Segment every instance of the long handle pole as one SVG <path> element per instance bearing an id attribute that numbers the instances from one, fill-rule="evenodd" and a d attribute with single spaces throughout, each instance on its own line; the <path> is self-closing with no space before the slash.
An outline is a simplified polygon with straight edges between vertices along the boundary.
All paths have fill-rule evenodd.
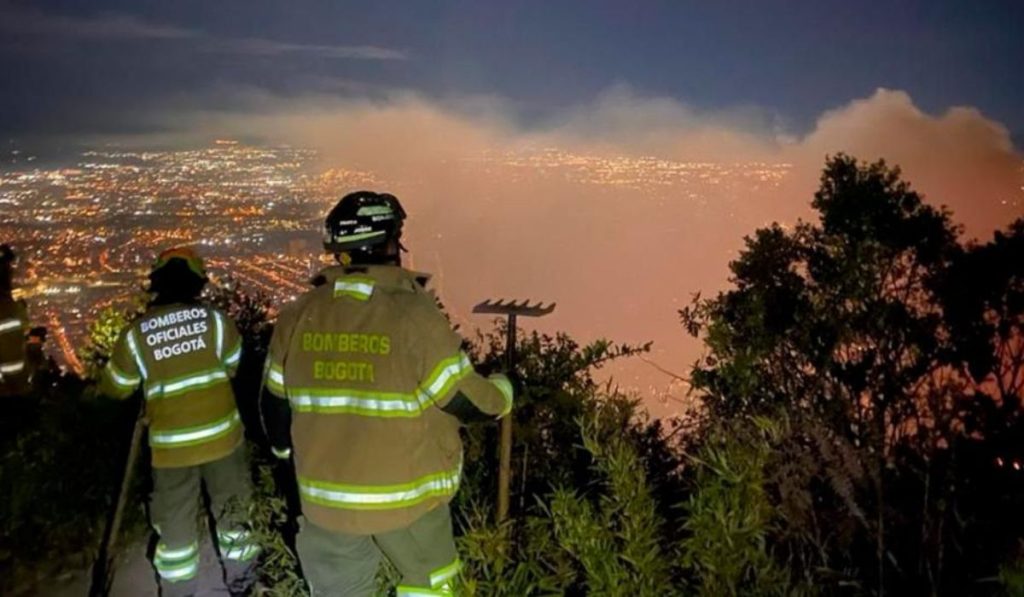
<path id="1" fill-rule="evenodd" d="M 498 496 L 498 504 L 497 517 L 499 524 L 508 518 L 510 499 L 511 469 L 512 427 L 512 414 L 510 413 L 501 420 L 500 429 Z M 511 313 L 508 320 L 506 346 L 506 366 L 508 371 L 512 373 L 515 362 L 516 334 L 516 314 Z"/>
<path id="2" fill-rule="evenodd" d="M 123 516 L 125 506 L 129 493 L 145 427 L 144 408 L 144 401 L 140 401 L 139 411 L 135 423 L 122 479 L 120 490 L 113 515 L 105 534 L 104 541 L 94 568 L 92 582 L 89 593 L 90 597 L 102 597 L 108 594 L 112 583 L 114 572 L 114 560 L 115 548 Z"/>

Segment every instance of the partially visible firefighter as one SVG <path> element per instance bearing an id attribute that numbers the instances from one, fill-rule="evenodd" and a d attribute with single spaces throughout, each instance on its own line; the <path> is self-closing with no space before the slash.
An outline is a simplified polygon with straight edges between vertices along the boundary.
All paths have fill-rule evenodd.
<path id="1" fill-rule="evenodd" d="M 0 398 L 4 397 L 27 396 L 31 390 L 30 378 L 31 372 L 27 357 L 27 336 L 29 329 L 29 323 L 26 304 L 23 300 L 15 300 L 13 296 L 13 281 L 16 256 L 10 245 L 4 244 L 0 246 Z"/>
<path id="2" fill-rule="evenodd" d="M 59 369 L 51 357 L 46 354 L 46 345 L 48 332 L 46 327 L 42 326 L 32 327 L 27 336 L 26 359 L 27 365 L 31 373 L 33 386 L 37 386 L 41 378 L 45 378 L 48 372 L 51 374 Z"/>
<path id="3" fill-rule="evenodd" d="M 193 595 L 199 590 L 197 576 L 200 562 L 199 527 L 201 485 L 205 485 L 216 528 L 217 545 L 227 586 L 232 595 L 247 595 L 253 584 L 255 559 L 260 550 L 247 525 L 252 490 L 243 437 L 243 430 L 231 382 L 241 359 L 242 341 L 234 323 L 222 312 L 200 302 L 199 297 L 208 279 L 201 259 L 189 248 L 172 248 L 160 254 L 149 275 L 152 300 L 145 312 L 122 331 L 101 380 L 101 392 L 122 399 L 143 388 L 153 471 L 153 491 L 150 503 L 151 522 L 159 537 L 153 562 L 160 579 L 162 595 L 174 597 Z"/>
<path id="4" fill-rule="evenodd" d="M 510 412 L 514 393 L 508 378 L 500 374 L 485 378 L 477 373 L 431 293 L 424 289 L 425 277 L 401 267 L 401 235 L 405 212 L 394 195 L 364 191 L 345 195 L 327 217 L 323 246 L 339 263 L 321 272 L 315 287 L 282 310 L 271 342 L 265 374 L 264 421 L 275 455 L 282 459 L 293 456 L 303 514 L 296 543 L 301 565 L 314 597 L 371 596 L 381 557 L 386 557 L 401 574 L 397 595 L 452 595 L 460 564 L 455 547 L 449 503 L 458 489 L 463 466 L 459 424 L 495 420 Z"/>

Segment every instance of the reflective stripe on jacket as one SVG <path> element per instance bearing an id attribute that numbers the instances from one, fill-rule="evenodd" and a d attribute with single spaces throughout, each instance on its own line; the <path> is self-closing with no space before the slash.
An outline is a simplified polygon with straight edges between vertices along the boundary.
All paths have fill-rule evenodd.
<path id="1" fill-rule="evenodd" d="M 26 357 L 26 337 L 29 327 L 27 309 L 23 301 L 16 301 L 9 298 L 0 298 L 0 396 L 8 396 L 26 394 L 29 390 L 28 382 L 30 373 Z"/>
<path id="2" fill-rule="evenodd" d="M 322 273 L 325 282 L 283 309 L 274 332 L 265 371 L 265 387 L 276 396 L 289 401 L 292 412 L 292 439 L 303 513 L 317 526 L 355 534 L 373 534 L 404 527 L 435 507 L 450 500 L 460 484 L 462 449 L 457 418 L 442 410 L 456 395 L 496 418 L 510 409 L 511 393 L 477 374 L 461 347 L 462 339 L 455 333 L 433 299 L 411 272 L 395 266 L 373 266 L 364 268 L 332 267 Z"/>
<path id="3" fill-rule="evenodd" d="M 198 304 L 173 304 L 151 308 L 122 332 L 101 381 L 101 391 L 117 398 L 129 397 L 141 384 L 145 397 L 153 466 L 160 468 L 191 466 L 213 461 L 228 455 L 242 441 L 242 427 L 230 381 L 234 375 L 241 357 L 241 339 L 233 322 L 216 309 Z"/>

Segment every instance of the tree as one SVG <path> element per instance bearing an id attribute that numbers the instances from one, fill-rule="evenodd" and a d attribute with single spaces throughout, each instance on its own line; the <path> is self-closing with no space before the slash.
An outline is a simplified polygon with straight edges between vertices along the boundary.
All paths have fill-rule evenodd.
<path id="1" fill-rule="evenodd" d="M 84 346 L 78 350 L 78 355 L 85 368 L 84 375 L 86 379 L 98 380 L 101 373 L 112 353 L 117 340 L 122 330 L 138 315 L 144 310 L 148 295 L 140 292 L 133 296 L 128 302 L 128 307 L 120 307 L 110 306 L 100 311 L 94 321 L 89 325 L 88 334 Z"/>
<path id="2" fill-rule="evenodd" d="M 862 164 L 847 155 L 828 159 L 812 204 L 820 219 L 788 229 L 778 225 L 756 231 L 731 267 L 733 288 L 709 299 L 697 299 L 679 314 L 688 332 L 705 340 L 706 353 L 693 370 L 693 384 L 704 396 L 713 419 L 786 413 L 795 432 L 777 448 L 788 456 L 780 461 L 775 490 L 793 500 L 778 504 L 789 525 L 778 539 L 787 542 L 790 557 L 817 552 L 818 562 L 806 565 L 834 571 L 837 578 L 861 578 L 881 594 L 888 589 L 937 591 L 945 580 L 941 571 L 954 560 L 950 500 L 972 482 L 958 462 L 966 412 L 972 408 L 960 362 L 977 375 L 1014 361 L 1003 347 L 1016 336 L 993 320 L 1005 322 L 1022 311 L 1005 281 L 1013 276 L 982 274 L 993 288 L 979 296 L 963 297 L 971 260 L 989 249 L 962 250 L 950 213 L 930 206 L 886 163 Z M 982 311 L 989 313 L 990 327 L 973 322 Z M 1011 236 L 996 243 L 1005 255 Z M 798 471 L 786 463 L 805 463 Z"/>

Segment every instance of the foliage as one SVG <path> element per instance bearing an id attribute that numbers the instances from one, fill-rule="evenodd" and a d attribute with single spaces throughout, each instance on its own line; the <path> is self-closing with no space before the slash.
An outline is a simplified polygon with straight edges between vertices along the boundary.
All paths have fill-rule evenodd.
<path id="1" fill-rule="evenodd" d="M 997 581 L 1006 595 L 1016 597 L 1024 595 L 1024 538 L 1019 543 L 1016 557 L 1010 561 L 1000 566 Z"/>
<path id="2" fill-rule="evenodd" d="M 614 388 L 604 387 L 595 379 L 596 370 L 612 360 L 631 357 L 648 351 L 650 345 L 614 344 L 603 339 L 582 346 L 565 334 L 549 335 L 520 333 L 516 343 L 516 368 L 512 375 L 518 386 L 513 417 L 512 508 L 515 514 L 527 511 L 535 502 L 535 496 L 545 496 L 555 486 L 584 487 L 592 477 L 591 456 L 580 444 L 577 420 L 591 413 L 598 405 L 597 395 L 614 392 Z M 465 431 L 466 461 L 476 465 L 466 470 L 458 499 L 460 504 L 475 503 L 483 507 L 493 496 L 497 481 L 498 426 L 472 426 Z M 621 429 L 637 442 L 644 445 L 642 456 L 645 467 L 659 469 L 667 482 L 658 489 L 670 492 L 678 489 L 673 472 L 681 462 L 661 441 L 662 429 L 660 422 L 649 422 L 639 414 L 636 400 L 620 400 Z M 500 323 L 491 334 L 480 337 L 470 351 L 482 371 L 504 369 L 504 326 Z"/>
<path id="3" fill-rule="evenodd" d="M 463 513 L 462 534 L 458 539 L 459 552 L 464 564 L 459 586 L 466 596 L 516 597 L 530 595 L 563 595 L 575 580 L 576 570 L 567 554 L 559 550 L 555 537 L 552 520 L 545 509 L 541 508 L 538 515 L 526 516 L 497 525 L 493 521 L 493 512 L 479 507 L 475 507 Z"/>
<path id="4" fill-rule="evenodd" d="M 92 380 L 97 380 L 103 368 L 107 363 L 121 332 L 144 308 L 147 295 L 143 293 L 139 293 L 132 298 L 127 308 L 112 306 L 105 308 L 98 313 L 96 318 L 89 326 L 85 345 L 77 351 L 79 358 L 85 367 L 84 378 Z"/>
<path id="5" fill-rule="evenodd" d="M 268 597 L 303 597 L 309 594 L 301 575 L 293 543 L 294 535 L 285 498 L 278 493 L 274 477 L 274 467 L 278 464 L 265 459 L 258 450 L 251 451 L 256 479 L 250 518 L 254 540 L 262 547 L 259 569 L 260 585 L 265 588 L 262 594 Z"/>
<path id="6" fill-rule="evenodd" d="M 992 462 L 1021 462 L 1020 383 L 1024 360 L 1021 325 L 1024 314 L 1024 226 L 1018 222 L 988 245 L 961 246 L 949 213 L 929 206 L 885 163 L 863 164 L 841 154 L 828 160 L 813 204 L 820 220 L 786 229 L 778 225 L 756 231 L 731 267 L 733 288 L 707 300 L 699 298 L 680 314 L 688 332 L 705 340 L 706 352 L 691 376 L 715 420 L 782 413 L 795 423 L 794 432 L 775 449 L 784 456 L 768 469 L 768 477 L 780 480 L 773 504 L 785 518 L 775 547 L 789 556 L 796 576 L 836 590 L 845 585 L 884 591 L 972 592 L 978 579 L 994 573 L 1008 547 L 1024 530 L 1019 522 L 1009 525 L 996 514 L 1022 502 L 1020 497 L 994 500 L 980 496 L 1012 496 L 1012 475 L 996 476 Z M 978 525 L 991 532 L 983 541 Z"/>
<path id="7" fill-rule="evenodd" d="M 780 522 L 780 517 L 769 494 L 771 461 L 775 458 L 780 441 L 788 432 L 787 425 L 761 416 L 726 424 L 716 429 L 692 459 L 696 467 L 694 490 L 686 504 L 685 529 L 689 534 L 681 543 L 683 565 L 692 571 L 696 592 L 702 595 L 792 595 L 800 592 L 790 580 L 789 573 L 772 554 L 771 544 Z"/>
<path id="8" fill-rule="evenodd" d="M 32 589 L 34 584 L 65 569 L 82 569 L 92 564 L 119 486 L 136 412 L 136 405 L 82 399 L 83 385 L 76 379 L 67 375 L 36 383 L 36 391 L 17 408 L 12 403 L 5 406 L 4 431 L 0 440 L 0 593 L 13 594 Z M 145 527 L 142 499 L 144 484 L 142 475 L 137 475 L 133 493 L 140 498 L 131 500 L 125 514 L 122 542 L 140 537 Z"/>
<path id="9" fill-rule="evenodd" d="M 817 220 L 756 230 L 731 268 L 731 288 L 710 298 L 698 298 L 680 314 L 687 332 L 704 340 L 706 352 L 692 371 L 692 385 L 703 402 L 699 423 L 649 420 L 637 398 L 597 380 L 598 369 L 611 360 L 643 355 L 651 345 L 581 344 L 566 335 L 518 334 L 515 345 L 511 513 L 500 525 L 493 521 L 497 476 L 498 425 L 465 428 L 465 462 L 462 486 L 452 505 L 463 568 L 461 591 L 468 595 L 617 595 L 992 594 L 1021 594 L 1024 491 L 1024 218 L 986 243 L 961 243 L 949 212 L 929 206 L 893 168 L 840 155 L 828 160 L 813 202 Z M 0 462 L 0 591 L 11 589 L 43 560 L 74 566 L 74 553 L 90 557 L 115 490 L 132 418 L 114 404 L 82 399 L 82 385 L 70 378 L 45 378 L 36 406 L 18 415 L 18 433 L 5 432 Z M 260 569 L 264 595 L 301 595 L 305 589 L 294 553 L 297 508 L 293 472 L 266 455 L 257 405 L 273 311 L 269 299 L 230 282 L 207 290 L 207 299 L 237 321 L 246 348 L 235 388 L 253 451 L 257 491 L 252 517 L 256 535 L 264 548 Z M 102 313 L 82 358 L 95 374 L 128 315 L 109 311 Z M 501 324 L 466 347 L 484 372 L 505 369 L 505 330 Z M 377 581 L 380 595 L 394 584 L 394 569 L 383 568 Z"/>
<path id="10" fill-rule="evenodd" d="M 658 510 L 637 449 L 621 431 L 621 406 L 614 397 L 596 401 L 593 411 L 577 420 L 577 440 L 592 458 L 592 478 L 584 487 L 558 486 L 544 496 L 536 496 L 537 506 L 519 517 L 497 526 L 487 521 L 487 514 L 477 508 L 470 510 L 460 544 L 465 566 L 462 588 L 470 595 L 551 595 L 574 594 L 619 595 L 671 595 L 674 575 L 672 544 Z"/>
<path id="11" fill-rule="evenodd" d="M 550 510 L 556 536 L 562 547 L 573 556 L 585 573 L 584 587 L 589 594 L 614 595 L 663 595 L 671 584 L 671 557 L 663 549 L 664 522 L 658 514 L 645 472 L 636 449 L 623 434 L 614 407 L 603 406 L 579 422 L 584 447 L 593 458 L 593 466 L 603 490 L 596 499 L 566 488 L 560 488 L 552 495 Z"/>

